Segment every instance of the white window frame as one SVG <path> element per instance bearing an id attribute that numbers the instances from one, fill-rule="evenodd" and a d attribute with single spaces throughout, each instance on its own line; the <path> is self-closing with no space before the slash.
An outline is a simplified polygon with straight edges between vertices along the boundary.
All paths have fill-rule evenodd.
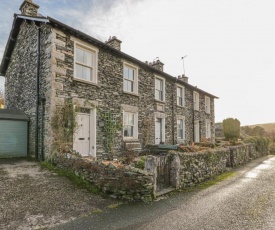
<path id="1" fill-rule="evenodd" d="M 154 86 L 155 90 L 155 100 L 163 102 L 165 102 L 165 95 L 166 97 L 165 92 L 165 78 L 159 77 L 160 76 L 155 76 L 155 88 Z M 162 87 L 163 85 L 162 90 L 162 100 L 160 97 L 159 99 L 156 92 L 161 90 L 156 89 L 156 80 L 158 80 L 162 81 Z"/>
<path id="2" fill-rule="evenodd" d="M 97 48 L 78 41 L 74 41 L 74 79 L 80 81 L 97 84 L 98 79 L 97 75 L 98 57 L 98 50 Z M 78 63 L 76 60 L 76 56 L 77 48 L 79 48 L 83 50 L 92 54 L 93 56 L 92 66 L 87 66 L 86 65 L 82 63 Z M 92 80 L 83 79 L 83 78 L 77 76 L 76 69 L 77 64 L 87 67 L 92 69 Z"/>
<path id="3" fill-rule="evenodd" d="M 177 85 L 176 91 L 177 95 L 177 105 L 183 107 L 185 106 L 185 88 L 183 86 Z M 178 95 L 178 89 L 181 89 L 181 95 L 182 93 L 181 97 Z M 182 98 L 181 104 L 179 99 L 181 98 Z"/>
<path id="4" fill-rule="evenodd" d="M 156 125 L 157 119 L 161 119 L 161 132 L 160 134 L 161 138 L 160 143 L 163 142 L 165 143 L 166 138 L 165 135 L 165 126 L 166 120 L 164 116 L 159 116 L 156 112 L 155 117 L 155 125 Z M 155 127 L 155 139 L 156 137 L 156 126 Z M 156 138 L 155 140 L 155 145 L 156 143 Z"/>
<path id="5" fill-rule="evenodd" d="M 123 65 L 123 91 L 127 93 L 136 94 L 138 94 L 138 67 L 128 63 L 124 62 Z M 124 88 L 124 81 L 132 81 L 130 80 L 125 78 L 124 73 L 125 68 L 128 68 L 133 70 L 134 74 L 134 78 L 132 82 L 133 82 L 133 91 L 129 91 Z"/>
<path id="6" fill-rule="evenodd" d="M 182 119 L 177 119 L 177 139 L 181 140 L 185 140 L 185 118 L 180 118 Z M 179 122 L 182 122 L 182 131 L 181 135 L 179 135 Z"/>
<path id="7" fill-rule="evenodd" d="M 135 112 L 123 111 L 123 139 L 125 140 L 134 139 L 138 139 L 138 112 Z M 133 134 L 133 136 L 124 136 L 125 119 L 125 117 L 126 113 L 127 114 L 133 114 L 134 116 Z"/>
<path id="8" fill-rule="evenodd" d="M 195 143 L 199 143 L 200 141 L 200 124 L 199 120 L 195 120 L 194 123 L 194 141 Z"/>
<path id="9" fill-rule="evenodd" d="M 205 133 L 207 140 L 208 138 L 211 139 L 211 121 L 208 119 L 206 119 L 205 122 L 205 131 L 206 129 Z"/>
<path id="10" fill-rule="evenodd" d="M 199 93 L 195 91 L 194 91 L 193 95 L 194 101 L 193 100 L 194 106 L 194 110 L 200 111 L 199 110 Z"/>
<path id="11" fill-rule="evenodd" d="M 210 103 L 211 105 L 210 101 L 210 97 L 205 96 L 205 112 L 208 114 L 210 114 Z"/>

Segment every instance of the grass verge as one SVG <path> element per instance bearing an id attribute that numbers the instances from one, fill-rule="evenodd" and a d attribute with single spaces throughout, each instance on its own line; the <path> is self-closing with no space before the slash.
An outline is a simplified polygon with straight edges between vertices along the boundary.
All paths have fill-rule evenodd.
<path id="1" fill-rule="evenodd" d="M 74 171 L 67 170 L 65 169 L 61 169 L 57 167 L 56 167 L 48 162 L 42 162 L 40 163 L 42 168 L 45 168 L 56 173 L 60 176 L 65 176 L 77 186 L 80 188 L 84 188 L 88 190 L 90 192 L 94 194 L 100 194 L 100 189 L 96 186 L 92 184 L 91 183 L 80 176 L 77 176 Z"/>
<path id="2" fill-rule="evenodd" d="M 216 176 L 211 179 L 201 183 L 193 187 L 183 189 L 184 192 L 191 192 L 205 189 L 214 185 L 218 183 L 236 175 L 238 173 L 231 171 L 229 171 Z"/>

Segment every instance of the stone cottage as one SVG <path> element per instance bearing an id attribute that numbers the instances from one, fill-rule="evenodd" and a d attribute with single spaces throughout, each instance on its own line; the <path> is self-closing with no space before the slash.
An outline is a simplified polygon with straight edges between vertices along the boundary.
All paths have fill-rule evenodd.
<path id="1" fill-rule="evenodd" d="M 164 64 L 158 60 L 150 63 L 141 61 L 121 51 L 121 41 L 115 37 L 111 37 L 105 42 L 100 41 L 80 31 L 50 17 L 44 17 L 38 13 L 39 6 L 30 0 L 25 0 L 20 7 L 21 14 L 15 14 L 13 23 L 0 68 L 0 74 L 5 76 L 5 101 L 7 109 L 17 109 L 23 111 L 30 118 L 29 131 L 29 154 L 42 159 L 49 157 L 53 151 L 52 145 L 55 140 L 54 133 L 51 122 L 57 108 L 69 100 L 78 108 L 76 117 L 78 126 L 76 133 L 71 139 L 72 149 L 84 156 L 102 157 L 109 153 L 107 149 L 109 132 L 106 126 L 112 124 L 120 124 L 120 128 L 113 131 L 114 138 L 112 151 L 118 154 L 126 148 L 141 148 L 149 144 L 171 144 L 199 142 L 204 138 L 215 141 L 214 102 L 215 96 L 189 84 L 187 76 L 174 77 L 162 71 Z"/>

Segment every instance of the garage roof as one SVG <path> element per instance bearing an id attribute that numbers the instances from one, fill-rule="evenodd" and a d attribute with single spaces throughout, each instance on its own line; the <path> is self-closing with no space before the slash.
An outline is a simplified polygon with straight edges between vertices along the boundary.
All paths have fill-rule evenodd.
<path id="1" fill-rule="evenodd" d="M 27 115 L 25 115 L 25 113 L 21 111 L 17 110 L 1 109 L 0 110 L 0 120 L 14 120 L 29 121 L 29 119 Z"/>

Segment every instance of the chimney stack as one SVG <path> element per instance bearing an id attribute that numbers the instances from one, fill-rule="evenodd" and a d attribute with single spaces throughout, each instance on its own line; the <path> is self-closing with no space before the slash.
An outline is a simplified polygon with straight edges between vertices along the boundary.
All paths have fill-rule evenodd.
<path id="1" fill-rule="evenodd" d="M 160 60 L 156 60 L 155 62 L 154 60 L 152 64 L 150 61 L 149 65 L 156 69 L 161 70 L 159 71 L 163 71 L 163 67 L 164 65 Z"/>
<path id="2" fill-rule="evenodd" d="M 38 15 L 38 13 L 39 5 L 36 4 L 31 1 L 33 0 L 24 0 L 24 1 L 21 5 L 19 9 L 23 15 L 32 16 L 37 17 Z"/>
<path id="3" fill-rule="evenodd" d="M 188 76 L 187 78 L 184 74 L 180 76 L 179 74 L 178 79 L 184 81 L 182 82 L 188 83 Z"/>
<path id="4" fill-rule="evenodd" d="M 121 45 L 122 41 L 121 41 L 115 36 L 111 37 L 111 35 L 108 40 L 108 41 L 105 42 L 105 43 L 115 49 L 116 49 L 120 51 L 121 49 Z"/>

